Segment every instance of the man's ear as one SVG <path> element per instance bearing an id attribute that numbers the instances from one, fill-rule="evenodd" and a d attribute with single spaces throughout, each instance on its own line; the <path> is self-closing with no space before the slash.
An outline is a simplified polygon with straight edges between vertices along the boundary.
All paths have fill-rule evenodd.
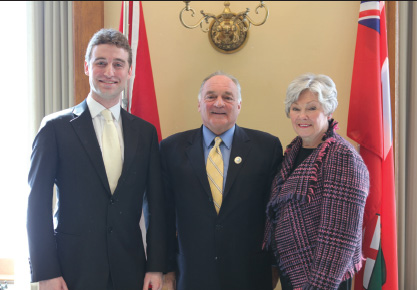
<path id="1" fill-rule="evenodd" d="M 86 75 L 89 76 L 89 70 L 87 61 L 85 61 L 84 64 L 84 70 Z"/>
<path id="2" fill-rule="evenodd" d="M 128 72 L 128 79 L 130 79 L 132 75 L 132 65 L 131 65 Z"/>

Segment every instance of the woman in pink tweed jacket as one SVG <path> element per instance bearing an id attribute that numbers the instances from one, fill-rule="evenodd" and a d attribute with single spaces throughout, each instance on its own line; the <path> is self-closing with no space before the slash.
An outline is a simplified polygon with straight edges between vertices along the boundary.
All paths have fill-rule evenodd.
<path id="1" fill-rule="evenodd" d="M 350 143 L 336 133 L 337 122 L 332 119 L 332 114 L 337 106 L 337 91 L 334 83 L 328 76 L 322 75 L 306 74 L 297 78 L 289 85 L 285 102 L 287 115 L 290 119 L 297 136 L 287 147 L 281 169 L 275 178 L 270 199 L 267 208 L 267 220 L 264 247 L 272 249 L 276 258 L 283 290 L 294 289 L 350 289 L 352 276 L 362 267 L 362 223 L 365 204 L 369 186 L 369 178 L 368 171 L 362 159 Z"/>

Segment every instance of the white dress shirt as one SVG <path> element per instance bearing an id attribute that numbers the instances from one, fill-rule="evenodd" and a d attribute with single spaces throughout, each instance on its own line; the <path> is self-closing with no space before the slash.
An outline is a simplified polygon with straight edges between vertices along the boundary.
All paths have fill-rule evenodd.
<path id="1" fill-rule="evenodd" d="M 106 121 L 102 115 L 101 112 L 106 109 L 105 107 L 93 99 L 89 93 L 86 101 L 91 115 L 94 128 L 100 148 L 102 150 L 102 137 L 103 127 Z M 113 116 L 113 120 L 118 134 L 121 152 L 122 157 L 122 161 L 124 161 L 124 143 L 122 127 L 122 119 L 120 116 L 120 111 L 121 109 L 120 104 L 117 104 L 109 109 Z"/>

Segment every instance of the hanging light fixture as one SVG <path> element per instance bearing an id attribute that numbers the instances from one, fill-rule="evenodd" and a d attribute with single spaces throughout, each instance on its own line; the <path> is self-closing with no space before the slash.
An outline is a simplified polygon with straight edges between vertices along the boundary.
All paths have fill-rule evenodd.
<path id="1" fill-rule="evenodd" d="M 249 29 L 251 25 L 258 26 L 263 25 L 266 21 L 269 15 L 268 7 L 261 0 L 259 5 L 255 8 L 255 12 L 257 15 L 260 8 L 265 8 L 265 18 L 260 22 L 254 22 L 248 15 L 250 9 L 246 7 L 246 11 L 238 13 L 232 13 L 229 7 L 231 2 L 227 1 L 223 2 L 225 7 L 223 13 L 216 16 L 210 13 L 205 13 L 201 10 L 202 17 L 195 25 L 189 25 L 184 22 L 183 17 L 184 12 L 188 12 L 191 11 L 191 16 L 194 17 L 195 11 L 190 6 L 190 1 L 182 1 L 185 3 L 185 7 L 180 11 L 180 22 L 187 28 L 192 29 L 200 26 L 203 32 L 208 32 L 209 40 L 213 47 L 217 50 L 224 53 L 233 53 L 241 49 L 246 44 L 248 37 Z M 208 28 L 202 26 L 204 21 Z M 210 23 L 208 21 L 212 19 Z"/>

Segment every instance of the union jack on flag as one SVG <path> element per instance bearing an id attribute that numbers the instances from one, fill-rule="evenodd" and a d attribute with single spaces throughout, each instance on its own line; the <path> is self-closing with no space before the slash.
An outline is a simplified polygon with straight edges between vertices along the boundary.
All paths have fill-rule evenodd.
<path id="1" fill-rule="evenodd" d="M 359 19 L 358 23 L 365 26 L 375 30 L 379 33 L 380 33 L 380 14 L 379 5 L 380 7 L 379 1 L 362 1 L 360 7 Z"/>

